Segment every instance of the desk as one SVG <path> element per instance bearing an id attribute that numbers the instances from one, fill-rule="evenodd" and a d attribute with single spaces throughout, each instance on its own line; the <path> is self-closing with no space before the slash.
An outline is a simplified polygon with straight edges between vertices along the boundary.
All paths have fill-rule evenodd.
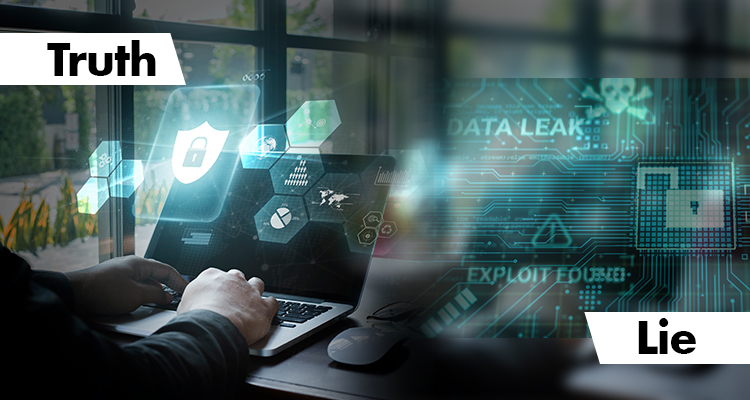
<path id="1" fill-rule="evenodd" d="M 403 345 L 392 350 L 384 359 L 370 366 L 354 367 L 340 364 L 327 357 L 327 345 L 338 333 L 350 327 L 367 326 L 366 317 L 378 308 L 393 301 L 410 300 L 405 292 L 388 277 L 407 277 L 427 271 L 426 266 L 394 260 L 373 259 L 360 307 L 350 316 L 276 356 L 268 358 L 251 357 L 247 380 L 250 390 L 261 397 L 280 398 L 294 397 L 350 399 L 372 398 L 405 399 L 422 398 L 495 396 L 510 395 L 514 398 L 566 398 L 560 395 L 560 379 L 566 363 L 562 343 L 573 343 L 577 340 L 513 339 L 427 339 L 414 335 Z"/>
<path id="2" fill-rule="evenodd" d="M 415 335 L 375 365 L 355 367 L 338 364 L 327 356 L 327 344 L 340 332 L 350 327 L 367 325 L 366 317 L 381 306 L 394 301 L 412 299 L 409 289 L 419 290 L 420 276 L 427 285 L 435 279 L 431 265 L 375 258 L 372 264 L 359 309 L 348 318 L 333 325 L 276 356 L 268 358 L 251 357 L 246 381 L 247 398 L 280 399 L 294 398 L 301 399 L 325 398 L 338 399 L 487 398 L 538 399 L 703 399 L 707 398 L 746 399 L 750 388 L 750 365 L 732 365 L 707 367 L 616 365 L 598 365 L 591 339 L 427 339 Z M 121 343 L 134 341 L 135 337 L 111 333 L 105 333 Z M 390 278 L 397 276 L 410 284 L 402 285 Z"/>

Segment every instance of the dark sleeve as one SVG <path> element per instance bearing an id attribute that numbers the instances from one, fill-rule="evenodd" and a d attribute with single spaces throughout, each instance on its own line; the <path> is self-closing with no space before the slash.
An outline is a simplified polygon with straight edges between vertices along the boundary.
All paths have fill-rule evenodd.
<path id="1" fill-rule="evenodd" d="M 5 366 L 0 393 L 23 393 L 24 397 L 37 398 L 47 395 L 58 397 L 70 395 L 80 398 L 154 398 L 168 396 L 176 398 L 231 398 L 239 391 L 246 375 L 248 359 L 247 344 L 239 331 L 228 319 L 211 311 L 199 310 L 181 314 L 155 334 L 124 346 L 119 345 L 100 333 L 93 330 L 71 312 L 73 297 L 72 289 L 64 274 L 32 271 L 24 260 L 0 246 L 0 266 L 2 272 L 0 297 L 7 308 L 2 327 L 3 361 Z"/>

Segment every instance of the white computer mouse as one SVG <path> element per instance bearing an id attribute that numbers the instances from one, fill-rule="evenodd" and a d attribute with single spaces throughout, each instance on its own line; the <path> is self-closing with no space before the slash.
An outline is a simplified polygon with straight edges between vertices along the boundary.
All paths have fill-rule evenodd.
<path id="1" fill-rule="evenodd" d="M 395 346 L 404 342 L 408 339 L 408 335 L 402 332 L 394 331 L 387 331 L 379 329 L 358 327 L 348 329 L 340 333 L 329 343 L 328 350 L 329 357 L 335 361 L 346 364 L 353 365 L 364 365 L 371 364 L 379 360 Z"/>

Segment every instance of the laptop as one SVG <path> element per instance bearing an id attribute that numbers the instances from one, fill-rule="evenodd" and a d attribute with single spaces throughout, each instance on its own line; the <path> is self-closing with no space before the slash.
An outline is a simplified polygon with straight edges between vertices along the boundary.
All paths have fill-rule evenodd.
<path id="1" fill-rule="evenodd" d="M 292 151 L 271 155 L 262 168 L 245 169 L 236 154 L 223 153 L 212 169 L 199 181 L 186 184 L 174 180 L 144 257 L 168 263 L 190 281 L 210 266 L 224 270 L 239 269 L 248 277 L 260 277 L 265 283 L 265 296 L 274 296 L 280 303 L 280 312 L 267 335 L 248 349 L 251 355 L 267 357 L 278 353 L 355 311 L 361 297 L 390 186 L 382 183 L 394 172 L 395 158 L 383 155 L 296 154 Z M 177 313 L 173 310 L 143 305 L 130 315 L 108 317 L 96 322 L 105 329 L 138 336 L 148 336 L 170 321 Z M 215 218 L 202 218 L 201 214 L 212 207 L 204 203 L 216 201 L 210 194 L 215 186 L 223 187 L 222 179 L 231 179 L 221 211 Z"/>

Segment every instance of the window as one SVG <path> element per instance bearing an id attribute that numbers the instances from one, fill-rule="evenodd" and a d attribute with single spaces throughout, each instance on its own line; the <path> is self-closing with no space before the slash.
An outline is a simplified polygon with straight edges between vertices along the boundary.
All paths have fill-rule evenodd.
<path id="1" fill-rule="evenodd" d="M 408 113 L 401 112 L 417 94 L 404 88 L 393 90 L 400 82 L 392 74 L 403 74 L 407 63 L 431 69 L 433 56 L 432 9 L 426 2 L 315 0 L 262 1 L 256 0 L 183 1 L 171 0 L 60 0 L 32 1 L 0 0 L 0 30 L 19 31 L 98 32 L 170 32 L 188 86 L 256 84 L 262 90 L 255 123 L 283 124 L 306 100 L 335 100 L 343 123 L 320 148 L 324 152 L 355 153 L 380 153 L 390 148 L 394 135 L 409 129 Z M 28 197 L 36 209 L 43 203 L 50 206 L 50 223 L 43 219 L 40 225 L 53 228 L 57 201 L 70 191 L 77 192 L 89 178 L 88 156 L 103 141 L 121 142 L 124 159 L 146 160 L 172 87 L 163 86 L 99 87 L 0 87 L 0 118 L 16 118 L 24 123 L 0 131 L 1 152 L 12 149 L 4 144 L 22 145 L 19 137 L 26 140 L 23 150 L 14 150 L 14 162 L 0 161 L 0 214 L 6 232 L 15 209 Z M 98 213 L 81 219 L 75 230 L 78 240 L 63 246 L 46 240 L 46 245 L 34 242 L 27 246 L 39 256 L 38 262 L 46 268 L 71 269 L 92 265 L 101 260 L 130 253 L 144 254 L 154 228 L 152 222 L 137 218 L 128 210 L 148 208 L 157 213 L 169 188 L 154 174 L 144 170 L 144 183 L 137 189 L 141 195 L 109 200 Z M 412 71 L 408 74 L 412 87 L 427 88 L 431 74 Z M 396 99 L 405 106 L 396 109 L 389 104 Z M 396 115 L 402 122 L 390 122 L 389 114 Z M 77 128 L 78 147 L 72 146 Z M 71 177 L 67 187 L 63 177 Z"/>
<path id="2" fill-rule="evenodd" d="M 0 123 L 3 127 L 0 136 L 0 240 L 7 247 L 17 252 L 32 265 L 43 265 L 48 269 L 63 271 L 90 266 L 99 261 L 98 216 L 78 212 L 76 192 L 88 180 L 88 158 L 97 140 L 95 100 L 95 89 L 89 86 L 0 86 Z"/>

